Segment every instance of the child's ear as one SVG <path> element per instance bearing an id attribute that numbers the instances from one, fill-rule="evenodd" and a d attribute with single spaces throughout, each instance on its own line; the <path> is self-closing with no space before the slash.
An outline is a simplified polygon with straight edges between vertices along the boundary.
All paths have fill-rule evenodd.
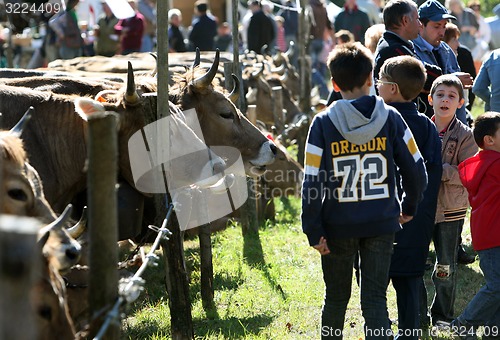
<path id="1" fill-rule="evenodd" d="M 332 77 L 331 80 L 333 88 L 336 92 L 340 92 L 341 91 L 337 84 L 336 83 Z"/>
<path id="2" fill-rule="evenodd" d="M 464 105 L 465 101 L 465 100 L 466 99 L 462 98 L 459 103 L 458 107 L 457 108 L 459 109 Z"/>
<path id="3" fill-rule="evenodd" d="M 433 101 L 432 96 L 430 93 L 428 96 L 428 101 L 431 106 L 433 106 Z"/>
<path id="4" fill-rule="evenodd" d="M 494 142 L 493 137 L 489 135 L 485 135 L 483 138 L 483 142 L 485 146 L 490 146 L 494 144 Z"/>
<path id="5" fill-rule="evenodd" d="M 371 75 L 371 73 L 366 82 L 366 84 L 369 88 L 370 87 L 372 86 L 373 82 L 373 77 Z"/>

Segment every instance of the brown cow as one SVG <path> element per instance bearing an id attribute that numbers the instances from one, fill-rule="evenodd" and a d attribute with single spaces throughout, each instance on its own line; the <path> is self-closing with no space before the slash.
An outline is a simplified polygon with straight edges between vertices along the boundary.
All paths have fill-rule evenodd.
<path id="1" fill-rule="evenodd" d="M 283 123 L 286 124 L 290 124 L 294 122 L 301 113 L 300 109 L 293 100 L 287 88 L 283 84 L 281 79 L 275 75 L 264 75 L 263 68 L 256 71 L 248 68 L 244 73 L 245 87 L 248 88 L 246 96 L 247 103 L 250 104 L 256 105 L 257 119 L 263 122 L 269 127 L 276 124 L 274 116 L 273 98 L 272 87 L 282 87 L 282 100 L 283 108 L 286 112 Z"/>
<path id="2" fill-rule="evenodd" d="M 37 339 L 43 340 L 62 339 L 75 339 L 75 330 L 73 322 L 70 316 L 68 307 L 65 283 L 57 269 L 52 266 L 50 262 L 45 256 L 41 256 L 41 262 L 40 271 L 30 292 L 30 299 L 34 314 L 38 333 Z M 44 249 L 49 238 L 49 231 L 46 230 L 39 233 L 39 239 L 38 244 L 40 249 Z M 60 220 L 55 223 L 61 223 Z"/>
<path id="3" fill-rule="evenodd" d="M 0 213 L 31 217 L 35 217 L 46 223 L 54 221 L 57 217 L 45 198 L 40 177 L 34 168 L 28 163 L 25 150 L 18 133 L 11 131 L 0 131 L 0 159 L 2 178 L 0 189 Z M 81 247 L 68 232 L 62 224 L 50 224 L 50 236 L 43 251 L 51 265 L 61 272 L 65 272 L 77 262 L 80 256 Z M 79 236 L 73 233 L 74 238 Z"/>
<path id="4" fill-rule="evenodd" d="M 40 76 L 29 77 L 6 79 L 0 79 L 0 83 L 10 86 L 25 87 L 38 91 L 49 92 L 60 94 L 72 94 L 84 96 L 96 96 L 99 92 L 107 90 L 119 90 L 123 85 L 123 83 L 103 80 L 104 79 L 97 80 L 79 77 L 62 77 Z"/>
<path id="5" fill-rule="evenodd" d="M 133 186 L 134 181 L 130 165 L 128 143 L 131 136 L 144 126 L 145 116 L 154 115 L 149 106 L 145 105 L 141 93 L 154 91 L 156 86 L 154 79 L 143 79 L 140 84 L 140 91 L 137 93 L 131 67 L 129 73 L 129 81 L 126 88 L 108 94 L 106 98 L 109 102 L 99 103 L 89 99 L 83 100 L 76 96 L 67 96 L 30 90 L 25 88 L 0 85 L 0 110 L 7 113 L 2 121 L 5 127 L 11 127 L 18 114 L 18 107 L 23 105 L 34 106 L 36 110 L 31 123 L 28 127 L 24 137 L 26 147 L 32 162 L 38 170 L 44 182 L 46 197 L 55 209 L 59 211 L 70 202 L 75 195 L 86 187 L 86 178 L 84 170 L 86 158 L 86 122 L 83 118 L 92 113 L 107 111 L 117 112 L 119 117 L 118 132 L 120 178 L 126 181 Z M 219 157 L 213 155 L 211 164 L 215 170 L 220 169 L 223 162 Z M 205 147 L 202 141 L 191 131 L 192 139 L 189 144 L 197 142 Z M 191 169 L 201 173 L 203 167 Z M 125 238 L 136 235 L 120 235 Z M 252 150 L 254 154 L 258 154 L 259 150 Z M 77 110 L 80 115 L 75 112 L 75 105 Z"/>
<path id="6" fill-rule="evenodd" d="M 86 187 L 86 178 L 84 170 L 86 159 L 86 122 L 75 110 L 75 100 L 80 97 L 69 95 L 61 95 L 31 90 L 25 88 L 0 85 L 0 111 L 4 113 L 2 126 L 9 128 L 17 121 L 20 113 L 19 108 L 31 106 L 35 107 L 35 113 L 24 135 L 25 146 L 32 163 L 38 171 L 44 183 L 46 197 L 56 211 L 61 211 L 71 200 L 75 195 Z M 145 108 L 136 91 L 132 75 L 132 80 L 126 89 L 122 89 L 115 95 L 116 101 L 101 104 L 105 111 L 117 112 L 119 116 L 118 132 L 119 154 L 119 175 L 132 185 L 134 184 L 130 166 L 128 151 L 128 140 L 132 134 L 144 126 Z M 149 85 L 154 87 L 147 92 L 156 90 L 152 81 Z"/>

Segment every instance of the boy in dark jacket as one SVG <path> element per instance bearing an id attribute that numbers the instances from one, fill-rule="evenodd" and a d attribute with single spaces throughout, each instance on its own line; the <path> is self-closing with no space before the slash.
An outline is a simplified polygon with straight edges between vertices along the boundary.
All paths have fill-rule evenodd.
<path id="1" fill-rule="evenodd" d="M 412 134 L 399 113 L 393 108 L 386 105 L 381 98 L 368 95 L 372 84 L 372 58 L 369 50 L 358 42 L 345 44 L 334 49 L 330 57 L 329 64 L 333 85 L 344 99 L 337 101 L 315 117 L 311 125 L 307 140 L 305 160 L 305 172 L 302 194 L 302 225 L 311 245 L 321 254 L 322 269 L 326 288 L 321 331 L 322 338 L 342 338 L 346 308 L 350 298 L 354 260 L 358 251 L 360 255 L 360 267 L 361 305 L 365 322 L 366 339 L 383 339 L 392 334 L 387 320 L 386 291 L 395 231 L 401 230 L 400 223 L 409 222 L 414 215 L 428 182 L 423 161 Z M 399 168 L 405 194 L 401 205 L 396 194 L 395 163 Z"/>
<path id="2" fill-rule="evenodd" d="M 382 66 L 379 75 L 377 84 L 380 96 L 390 105 L 396 108 L 401 114 L 412 132 L 425 163 L 428 179 L 428 183 L 423 199 L 419 204 L 417 213 L 412 220 L 404 225 L 402 230 L 398 231 L 395 236 L 395 242 L 389 275 L 397 295 L 398 317 L 398 334 L 405 334 L 400 338 L 417 340 L 421 334 L 419 312 L 421 295 L 426 296 L 423 278 L 426 260 L 433 231 L 439 187 L 441 182 L 442 169 L 441 156 L 441 143 L 434 124 L 429 118 L 417 110 L 417 106 L 413 101 L 422 90 L 426 80 L 425 69 L 420 61 L 410 56 L 401 56 L 387 59 Z M 403 193 L 402 188 L 398 185 L 398 193 L 401 199 Z"/>
<path id="3" fill-rule="evenodd" d="M 482 150 L 474 156 L 462 162 L 458 167 L 460 178 L 468 193 L 468 198 L 472 208 L 471 217 L 471 230 L 473 247 L 478 252 L 480 260 L 480 266 L 486 282 L 470 302 L 460 316 L 452 322 L 452 330 L 462 338 L 469 339 L 476 339 L 474 328 L 480 325 L 484 326 L 482 339 L 500 339 L 500 202 L 498 198 L 500 194 L 500 112 L 488 112 L 481 115 L 476 119 L 473 132 L 475 141 Z"/>

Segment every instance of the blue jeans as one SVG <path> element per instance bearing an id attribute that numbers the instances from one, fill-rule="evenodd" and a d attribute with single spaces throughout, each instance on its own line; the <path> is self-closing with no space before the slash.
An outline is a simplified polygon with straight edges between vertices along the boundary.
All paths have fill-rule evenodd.
<path id="1" fill-rule="evenodd" d="M 365 238 L 332 239 L 327 242 L 331 253 L 321 257 L 323 273 L 326 288 L 324 304 L 322 312 L 322 326 L 321 331 L 322 339 L 343 339 L 342 331 L 344 327 L 345 315 L 351 292 L 354 259 L 359 250 L 360 256 L 360 269 L 361 307 L 363 316 L 365 320 L 365 331 L 366 339 L 387 339 L 387 334 L 391 334 L 388 322 L 386 291 L 393 247 L 394 233 L 375 237 Z M 346 339 L 351 337 L 346 333 Z"/>
<path id="2" fill-rule="evenodd" d="M 500 329 L 500 246 L 494 248 L 478 251 L 480 262 L 480 267 L 483 273 L 486 283 L 473 298 L 468 304 L 464 311 L 458 318 L 460 322 L 471 324 L 477 326 L 482 325 L 490 327 L 485 331 L 490 331 L 490 334 L 484 334 L 498 336 Z M 494 333 L 496 329 L 496 335 Z"/>
<path id="3" fill-rule="evenodd" d="M 397 296 L 398 322 L 398 334 L 394 339 L 404 340 L 418 340 L 420 333 L 419 334 L 420 324 L 420 308 L 421 286 L 423 280 L 423 276 L 401 276 L 397 277 L 392 277 L 391 280 Z"/>
<path id="4" fill-rule="evenodd" d="M 464 220 L 462 219 L 457 221 L 439 223 L 435 225 L 433 239 L 436 255 L 436 263 L 433 271 L 432 278 L 435 288 L 435 293 L 431 307 L 432 322 L 441 321 L 451 322 L 454 317 L 454 305 L 456 292 L 457 272 L 457 248 Z"/>

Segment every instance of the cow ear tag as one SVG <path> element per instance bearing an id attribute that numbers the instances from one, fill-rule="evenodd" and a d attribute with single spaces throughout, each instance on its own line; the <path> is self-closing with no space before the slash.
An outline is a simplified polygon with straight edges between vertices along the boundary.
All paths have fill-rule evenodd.
<path id="1" fill-rule="evenodd" d="M 99 102 L 102 103 L 106 103 L 107 101 L 102 95 L 97 98 L 95 99 Z"/>

